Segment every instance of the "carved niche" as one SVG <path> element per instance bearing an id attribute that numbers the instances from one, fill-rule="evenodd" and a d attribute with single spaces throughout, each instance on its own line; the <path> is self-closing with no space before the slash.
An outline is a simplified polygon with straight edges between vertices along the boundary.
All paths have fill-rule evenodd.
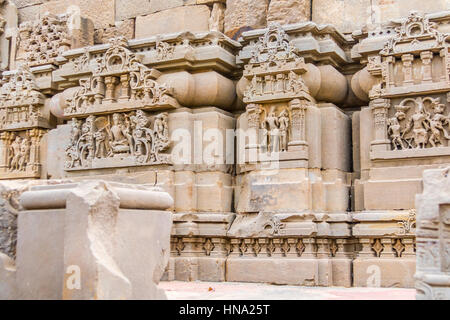
<path id="1" fill-rule="evenodd" d="M 306 119 L 306 113 L 308 106 L 314 104 L 314 99 L 310 96 L 308 88 L 303 80 L 302 75 L 307 71 L 304 59 L 298 55 L 298 51 L 290 42 L 289 37 L 279 24 L 273 23 L 268 28 L 266 32 L 254 47 L 250 60 L 244 68 L 244 76 L 249 83 L 244 93 L 244 101 L 247 105 L 248 128 L 257 131 L 257 145 L 247 145 L 247 149 L 258 148 L 259 159 L 263 161 L 266 156 L 276 154 L 281 155 L 280 160 L 302 159 L 307 161 L 307 145 L 305 133 Z"/>
<path id="2" fill-rule="evenodd" d="M 68 99 L 64 113 L 64 117 L 80 117 L 92 114 L 128 111 L 139 109 L 150 109 L 155 110 L 178 108 L 179 104 L 172 96 L 172 91 L 166 84 L 159 84 L 156 80 L 160 75 L 159 71 L 146 67 L 141 61 L 141 57 L 128 49 L 128 41 L 123 37 L 110 39 L 110 46 L 105 53 L 93 55 L 87 52 L 77 58 L 74 65 L 76 70 L 82 70 L 92 75 L 79 80 L 80 87 L 73 96 Z"/>

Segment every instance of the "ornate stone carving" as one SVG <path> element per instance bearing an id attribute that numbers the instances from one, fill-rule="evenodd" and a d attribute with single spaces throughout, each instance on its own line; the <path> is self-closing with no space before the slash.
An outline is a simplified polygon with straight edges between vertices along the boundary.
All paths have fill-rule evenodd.
<path id="1" fill-rule="evenodd" d="M 0 130 L 22 129 L 34 127 L 49 127 L 49 120 L 42 115 L 41 110 L 44 104 L 45 96 L 37 90 L 39 89 L 35 82 L 35 78 L 31 72 L 29 66 L 23 65 L 16 71 L 4 78 L 0 98 Z"/>
<path id="2" fill-rule="evenodd" d="M 394 106 L 395 112 L 394 116 L 388 120 L 388 132 L 391 142 L 393 150 L 402 150 L 410 148 L 415 148 L 420 149 L 444 146 L 448 146 L 448 140 L 450 140 L 450 136 L 448 132 L 449 121 L 449 117 L 446 104 L 442 104 L 440 98 L 425 97 L 427 98 L 418 97 L 416 98 L 409 98 L 402 100 L 399 105 Z"/>
<path id="3" fill-rule="evenodd" d="M 128 49 L 128 41 L 123 37 L 110 39 L 110 47 L 106 52 L 95 59 L 94 63 L 88 64 L 89 57 L 83 56 L 78 58 L 76 62 L 77 69 L 91 67 L 92 77 L 80 79 L 80 88 L 67 101 L 67 105 L 64 111 L 64 116 L 69 117 L 138 109 L 173 108 L 180 106 L 171 95 L 171 89 L 166 86 L 155 81 L 159 75 L 158 71 L 148 68 L 140 62 L 141 57 Z"/>
<path id="4" fill-rule="evenodd" d="M 19 28 L 19 39 L 20 43 L 19 52 L 19 56 L 23 53 L 26 62 L 31 66 L 47 64 L 56 62 L 56 58 L 62 53 L 71 48 L 71 41 L 68 28 L 68 15 L 55 16 L 47 13 L 40 20 L 32 21 L 28 21 L 21 24 Z"/>
<path id="5" fill-rule="evenodd" d="M 0 179 L 23 178 L 27 178 L 40 177 L 40 171 L 41 167 L 40 160 L 40 142 L 45 131 L 46 130 L 36 128 L 25 131 L 10 131 L 2 132 L 0 138 L 0 148 L 1 152 L 0 167 Z"/>
<path id="6" fill-rule="evenodd" d="M 244 93 L 244 103 L 250 103 L 267 102 L 283 100 L 290 100 L 296 98 L 305 98 L 311 101 L 312 99 L 309 94 L 309 90 L 305 84 L 301 75 L 307 71 L 304 59 L 298 55 L 298 51 L 290 42 L 288 36 L 279 24 L 273 23 L 269 27 L 266 33 L 259 40 L 252 52 L 252 56 L 249 62 L 244 69 L 244 77 L 248 79 L 249 83 L 247 89 Z"/>
<path id="7" fill-rule="evenodd" d="M 417 11 L 412 11 L 407 18 L 402 21 L 400 26 L 395 29 L 396 35 L 387 42 L 384 48 L 381 52 L 381 54 L 386 55 L 404 51 L 406 47 L 408 50 L 410 47 L 419 46 L 419 42 L 425 40 L 433 40 L 429 45 L 433 47 L 444 45 L 444 41 L 447 35 L 438 31 L 436 23 L 430 21 L 429 18 L 421 15 Z"/>
<path id="8" fill-rule="evenodd" d="M 115 113 L 111 115 L 99 116 L 90 116 L 84 120 L 72 119 L 71 141 L 66 148 L 67 159 L 66 164 L 66 170 L 122 166 L 130 166 L 156 164 L 170 164 L 170 155 L 162 153 L 170 147 L 168 124 L 168 113 L 160 113 L 150 118 L 142 109 L 129 113 Z"/>

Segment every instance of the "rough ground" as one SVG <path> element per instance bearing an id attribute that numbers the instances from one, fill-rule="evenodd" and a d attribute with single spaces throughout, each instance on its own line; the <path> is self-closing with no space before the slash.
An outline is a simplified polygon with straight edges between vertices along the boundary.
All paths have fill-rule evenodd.
<path id="1" fill-rule="evenodd" d="M 306 287 L 284 286 L 264 284 L 227 282 L 228 283 L 206 282 L 192 282 L 170 281 L 164 281 L 159 284 L 159 287 L 165 290 L 169 300 L 247 300 L 255 299 L 260 300 L 415 300 L 415 289 L 391 288 L 355 288 L 325 287 Z"/>

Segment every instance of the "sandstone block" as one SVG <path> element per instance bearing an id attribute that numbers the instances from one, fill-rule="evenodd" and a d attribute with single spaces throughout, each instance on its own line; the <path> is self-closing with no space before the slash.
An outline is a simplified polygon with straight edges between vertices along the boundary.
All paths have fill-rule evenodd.
<path id="1" fill-rule="evenodd" d="M 311 1 L 307 0 L 271 0 L 268 9 L 267 22 L 277 22 L 283 25 L 288 24 L 310 21 Z"/>
<path id="2" fill-rule="evenodd" d="M 196 32 L 203 32 L 209 30 L 210 9 L 205 5 L 201 5 L 197 6 L 187 6 L 179 7 L 150 14 L 146 16 L 140 16 L 136 18 L 136 39 L 153 36 L 159 34 L 165 34 L 185 31 Z"/>
<path id="3" fill-rule="evenodd" d="M 238 39 L 242 32 L 254 29 L 264 28 L 266 25 L 267 13 L 269 2 L 268 0 L 227 0 L 226 4 L 227 6 L 225 13 L 225 34 L 231 38 Z"/>
<path id="4" fill-rule="evenodd" d="M 41 15 L 47 12 L 54 14 L 61 14 L 66 13 L 68 9 L 79 12 L 81 16 L 92 20 L 96 29 L 108 27 L 115 24 L 115 1 L 107 0 L 98 0 L 94 1 L 88 0 L 53 0 L 55 1 L 45 2 L 38 8 Z"/>
<path id="5" fill-rule="evenodd" d="M 4 254 L 0 252 L 0 300 L 12 300 L 17 299 L 16 292 L 16 270 L 14 262 L 11 258 Z"/>
<path id="6" fill-rule="evenodd" d="M 416 264 L 414 258 L 397 258 L 391 259 L 385 258 L 383 259 L 377 258 L 371 259 L 356 259 L 353 263 L 353 271 L 354 279 L 353 286 L 358 287 L 385 287 L 408 288 L 414 288 L 414 276 Z"/>
<path id="7" fill-rule="evenodd" d="M 165 1 L 157 0 L 116 0 L 116 20 L 122 20 L 136 17 L 165 10 L 182 6 L 186 5 L 201 4 L 205 3 L 199 3 L 195 0 L 163 0 Z"/>
<path id="8" fill-rule="evenodd" d="M 263 258 L 259 259 L 249 259 L 229 258 L 226 263 L 226 280 L 232 282 L 258 282 L 285 285 L 292 285 L 309 286 L 318 285 L 319 277 L 319 271 L 318 260 L 314 259 L 288 259 L 284 258 L 278 259 Z"/>

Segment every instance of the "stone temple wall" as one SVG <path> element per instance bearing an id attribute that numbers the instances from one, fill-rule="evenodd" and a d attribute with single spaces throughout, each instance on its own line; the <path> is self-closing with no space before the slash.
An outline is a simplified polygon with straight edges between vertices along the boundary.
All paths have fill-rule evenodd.
<path id="1" fill-rule="evenodd" d="M 242 281 L 301 285 L 414 287 L 416 252 L 415 195 L 422 193 L 422 171 L 447 167 L 450 162 L 450 15 L 449 1 L 353 0 L 0 0 L 0 60 L 2 75 L 0 98 L 0 176 L 4 209 L 0 214 L 0 250 L 14 259 L 17 209 L 13 200 L 24 190 L 20 183 L 43 184 L 62 179 L 74 182 L 93 179 L 160 187 L 173 197 L 171 255 L 164 277 L 171 280 Z"/>

